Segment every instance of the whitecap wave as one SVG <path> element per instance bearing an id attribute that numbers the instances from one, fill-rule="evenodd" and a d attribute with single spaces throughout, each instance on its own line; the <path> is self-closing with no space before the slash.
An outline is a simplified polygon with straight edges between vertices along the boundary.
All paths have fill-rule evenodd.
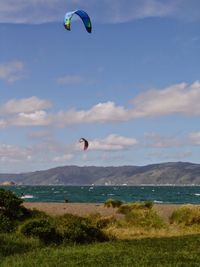
<path id="1" fill-rule="evenodd" d="M 163 201 L 159 201 L 155 200 L 153 202 L 158 204 L 163 203 Z"/>
<path id="2" fill-rule="evenodd" d="M 35 197 L 32 195 L 24 195 L 20 197 L 22 198 L 20 199 L 30 199 Z"/>

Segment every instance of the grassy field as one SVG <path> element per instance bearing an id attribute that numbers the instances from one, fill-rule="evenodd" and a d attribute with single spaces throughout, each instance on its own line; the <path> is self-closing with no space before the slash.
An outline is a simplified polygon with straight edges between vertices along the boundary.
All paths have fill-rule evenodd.
<path id="1" fill-rule="evenodd" d="M 29 210 L 21 205 L 23 202 L 10 192 L 0 189 L 0 267 L 60 267 L 77 266 L 94 267 L 125 266 L 129 267 L 138 266 L 200 266 L 200 206 L 192 205 L 183 205 L 174 210 L 172 214 L 166 218 L 159 215 L 151 202 L 120 203 L 113 200 L 109 200 L 106 205 L 117 208 L 116 214 L 106 215 L 106 216 L 99 213 L 92 213 L 82 217 L 72 214 L 65 213 L 65 214 L 52 216 L 42 211 L 36 210 Z"/>
<path id="2" fill-rule="evenodd" d="M 179 237 L 159 238 L 146 238 L 127 241 L 115 241 L 103 243 L 97 243 L 88 245 L 60 246 L 44 246 L 35 239 L 28 239 L 15 235 L 0 235 L 0 267 L 47 267 L 85 266 L 89 267 L 100 266 L 104 267 L 115 266 L 128 266 L 126 267 L 139 266 L 200 266 L 200 235 L 192 235 Z"/>

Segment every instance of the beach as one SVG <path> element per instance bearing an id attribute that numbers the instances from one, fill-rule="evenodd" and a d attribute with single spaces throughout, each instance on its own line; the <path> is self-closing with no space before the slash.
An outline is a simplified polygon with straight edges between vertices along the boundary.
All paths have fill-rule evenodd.
<path id="1" fill-rule="evenodd" d="M 34 209 L 34 208 L 45 212 L 50 215 L 62 215 L 66 213 L 68 213 L 82 216 L 86 216 L 90 214 L 96 213 L 100 213 L 103 216 L 107 216 L 114 215 L 117 217 L 121 217 L 121 215 L 117 212 L 117 208 L 110 208 L 104 207 L 104 204 L 92 203 L 52 203 L 30 202 L 26 202 L 22 204 L 27 208 L 30 209 Z M 153 207 L 164 220 L 168 221 L 169 218 L 174 210 L 181 206 L 182 205 L 176 204 L 155 204 Z"/>

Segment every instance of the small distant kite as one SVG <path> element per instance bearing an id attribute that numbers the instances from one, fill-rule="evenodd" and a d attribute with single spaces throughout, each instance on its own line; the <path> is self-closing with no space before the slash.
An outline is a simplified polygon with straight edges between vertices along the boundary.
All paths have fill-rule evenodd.
<path id="1" fill-rule="evenodd" d="M 82 138 L 79 140 L 80 143 L 84 142 L 84 146 L 83 149 L 86 150 L 87 150 L 87 149 L 89 145 L 88 141 L 84 138 Z"/>
<path id="2" fill-rule="evenodd" d="M 71 27 L 71 20 L 74 14 L 78 15 L 82 20 L 88 33 L 91 33 L 92 31 L 92 26 L 90 18 L 86 12 L 82 10 L 76 10 L 74 11 L 68 12 L 65 14 L 64 21 L 64 27 L 68 30 L 70 31 L 71 30 L 70 25 Z"/>

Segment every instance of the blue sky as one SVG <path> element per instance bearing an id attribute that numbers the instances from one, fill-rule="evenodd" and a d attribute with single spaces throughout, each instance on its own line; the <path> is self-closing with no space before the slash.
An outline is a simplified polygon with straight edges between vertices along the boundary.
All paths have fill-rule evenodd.
<path id="1" fill-rule="evenodd" d="M 0 172 L 20 172 L 44 169 L 62 165 L 96 165 L 101 166 L 114 165 L 142 165 L 170 161 L 187 161 L 200 163 L 200 128 L 199 124 L 200 108 L 200 18 L 199 14 L 200 2 L 196 0 L 131 0 L 101 0 L 71 0 L 67 1 L 57 0 L 16 0 L 8 0 L 0 2 L 0 112 Z M 93 27 L 92 35 L 86 32 L 80 19 L 73 18 L 70 32 L 64 29 L 63 20 L 65 12 L 81 8 L 90 14 Z M 89 149 L 85 152 L 79 142 L 81 136 L 89 140 Z"/>

